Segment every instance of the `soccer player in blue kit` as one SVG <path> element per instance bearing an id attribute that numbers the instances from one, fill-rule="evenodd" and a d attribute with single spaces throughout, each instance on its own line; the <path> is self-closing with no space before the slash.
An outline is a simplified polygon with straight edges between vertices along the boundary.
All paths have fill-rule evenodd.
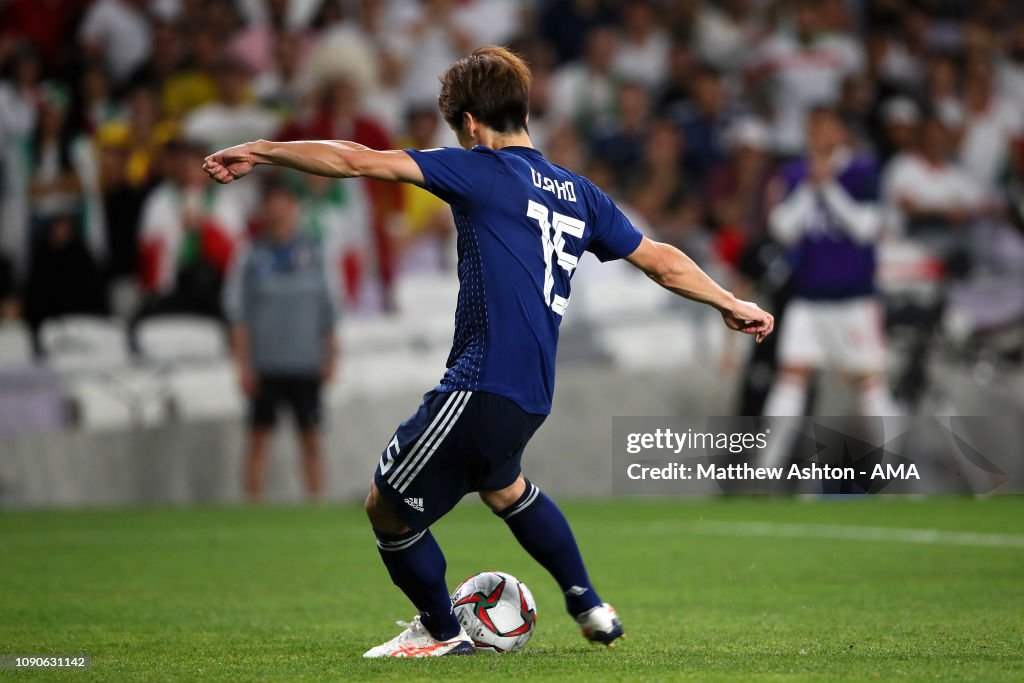
<path id="1" fill-rule="evenodd" d="M 260 140 L 225 149 L 207 158 L 204 167 L 221 184 L 243 177 L 259 164 L 271 164 L 329 177 L 364 177 L 417 184 L 451 204 L 457 230 L 459 291 L 453 345 L 441 383 L 425 395 L 419 410 L 399 427 L 381 455 L 365 505 L 381 556 L 392 579 L 420 612 L 397 637 L 364 653 L 366 657 L 472 654 L 473 644 L 454 616 L 445 579 L 446 559 L 428 527 L 473 491 L 508 525 L 522 547 L 551 573 L 563 592 L 567 609 L 589 641 L 610 645 L 624 633 L 614 608 L 602 601 L 591 582 L 568 523 L 556 504 L 521 474 L 520 460 L 527 443 L 551 410 L 559 324 L 569 302 L 571 278 L 585 250 L 602 260 L 625 259 L 675 294 L 716 307 L 728 328 L 763 338 L 773 330 L 773 316 L 723 290 L 678 249 L 643 237 L 608 197 L 588 180 L 549 162 L 532 146 L 527 127 L 531 72 L 522 60 L 504 47 L 485 46 L 455 63 L 441 77 L 440 110 L 464 149 L 377 151 L 346 141 L 271 142 Z"/>

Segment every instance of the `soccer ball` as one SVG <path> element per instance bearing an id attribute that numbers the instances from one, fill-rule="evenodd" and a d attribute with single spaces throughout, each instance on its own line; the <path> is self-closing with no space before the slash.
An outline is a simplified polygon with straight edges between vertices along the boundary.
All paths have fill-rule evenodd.
<path id="1" fill-rule="evenodd" d="M 536 605 L 533 597 L 526 585 L 510 574 L 496 571 L 488 571 L 469 577 L 458 586 L 452 596 L 453 608 L 458 619 L 473 642 L 478 652 L 512 652 L 522 649 L 532 636 L 536 622 Z"/>

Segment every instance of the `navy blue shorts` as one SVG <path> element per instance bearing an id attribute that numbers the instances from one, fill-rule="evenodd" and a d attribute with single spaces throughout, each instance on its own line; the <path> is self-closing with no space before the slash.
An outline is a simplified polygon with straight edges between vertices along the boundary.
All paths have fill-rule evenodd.
<path id="1" fill-rule="evenodd" d="M 467 493 L 502 489 L 512 484 L 521 473 L 521 457 L 527 443 L 547 416 L 525 413 L 514 401 L 492 393 L 463 391 L 445 392 L 431 391 L 426 394 L 422 404 L 414 415 L 400 425 L 382 455 L 374 476 L 376 486 L 407 525 L 417 531 L 427 528 L 453 508 Z"/>

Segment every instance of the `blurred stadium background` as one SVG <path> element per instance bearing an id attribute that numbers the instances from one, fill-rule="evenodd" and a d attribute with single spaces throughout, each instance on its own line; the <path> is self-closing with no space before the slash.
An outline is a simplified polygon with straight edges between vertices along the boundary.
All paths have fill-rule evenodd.
<path id="1" fill-rule="evenodd" d="M 199 171 L 203 152 L 252 139 L 344 138 L 380 148 L 456 145 L 435 111 L 438 73 L 480 43 L 510 44 L 527 58 L 535 74 L 530 127 L 536 143 L 552 161 L 589 176 L 616 199 L 646 233 L 682 248 L 724 283 L 770 305 L 785 288 L 784 260 L 767 231 L 776 168 L 804 154 L 803 119 L 809 108 L 825 103 L 839 110 L 856 148 L 880 162 L 878 202 L 888 217 L 879 249 L 878 283 L 886 303 L 890 383 L 903 411 L 928 415 L 1024 415 L 1024 14 L 1011 0 L 636 0 L 0 0 L 0 506 L 240 501 L 245 402 L 226 343 L 219 294 L 232 253 L 261 229 L 258 182 L 213 186 Z M 286 176 L 302 207 L 303 229 L 329 253 L 341 308 L 339 377 L 325 390 L 328 499 L 359 498 L 390 432 L 439 378 L 451 338 L 456 286 L 451 218 L 444 203 L 417 189 Z M 622 264 L 597 265 L 582 266 L 563 331 L 556 409 L 531 446 L 527 471 L 554 494 L 609 494 L 611 415 L 756 415 L 772 380 L 771 358 L 748 359 L 748 344 L 726 337 L 713 312 L 677 301 Z M 272 501 L 302 497 L 291 435 L 281 433 L 268 482 Z M 832 376 L 816 383 L 814 412 L 848 414 L 853 407 Z"/>

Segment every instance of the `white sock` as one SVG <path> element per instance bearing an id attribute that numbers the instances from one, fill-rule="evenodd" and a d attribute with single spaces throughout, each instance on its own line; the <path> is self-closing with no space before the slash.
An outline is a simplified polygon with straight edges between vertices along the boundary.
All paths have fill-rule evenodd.
<path id="1" fill-rule="evenodd" d="M 782 373 L 776 380 L 765 402 L 764 415 L 774 417 L 796 417 L 803 416 L 806 402 L 807 388 L 805 380 Z M 779 424 L 761 458 L 764 467 L 773 468 L 781 466 L 789 456 L 795 437 L 793 429 L 796 425 L 795 421 L 788 420 L 785 427 Z"/>
<path id="2" fill-rule="evenodd" d="M 805 407 L 807 390 L 805 381 L 783 373 L 774 383 L 765 403 L 764 416 L 803 416 Z"/>

